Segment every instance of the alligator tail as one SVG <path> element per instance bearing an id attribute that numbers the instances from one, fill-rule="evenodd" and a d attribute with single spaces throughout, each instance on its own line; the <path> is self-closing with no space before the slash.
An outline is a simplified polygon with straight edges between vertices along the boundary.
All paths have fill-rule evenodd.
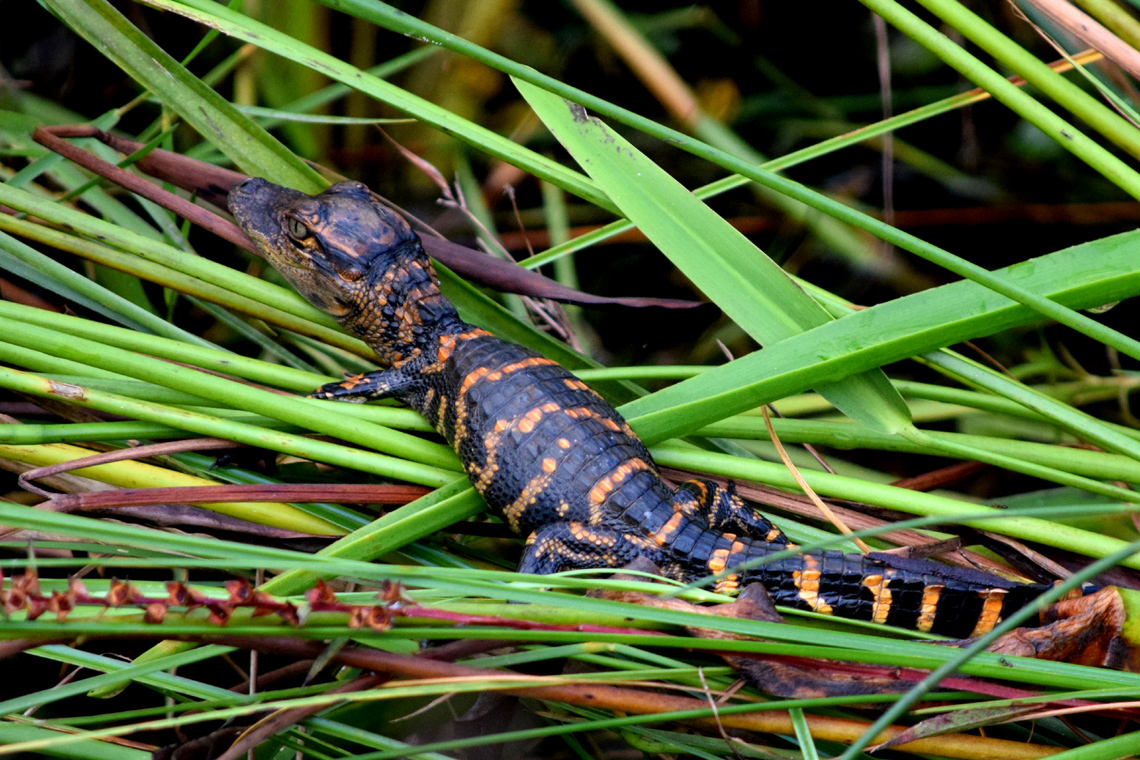
<path id="1" fill-rule="evenodd" d="M 1048 584 L 1021 584 L 984 573 L 945 565 L 930 560 L 902 558 L 880 553 L 864 555 L 830 551 L 813 551 L 768 562 L 740 573 L 736 583 L 762 582 L 775 604 L 852 619 L 869 621 L 962 639 L 985 634 L 1005 618 L 1052 587 Z M 740 563 L 766 556 L 787 547 L 756 543 L 739 559 Z"/>

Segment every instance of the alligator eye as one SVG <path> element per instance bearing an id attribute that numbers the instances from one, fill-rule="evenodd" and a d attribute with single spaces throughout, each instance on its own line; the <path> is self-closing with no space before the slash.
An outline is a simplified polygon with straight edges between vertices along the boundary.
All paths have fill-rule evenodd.
<path id="1" fill-rule="evenodd" d="M 299 241 L 304 240 L 310 237 L 311 233 L 307 226 L 298 219 L 291 216 L 287 218 L 287 229 L 290 236 L 295 240 Z"/>

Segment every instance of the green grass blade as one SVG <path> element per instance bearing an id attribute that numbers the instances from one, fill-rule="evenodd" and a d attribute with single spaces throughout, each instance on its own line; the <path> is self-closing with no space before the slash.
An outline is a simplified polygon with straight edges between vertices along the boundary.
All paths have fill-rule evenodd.
<path id="1" fill-rule="evenodd" d="M 631 220 L 688 276 L 734 320 L 760 343 L 769 346 L 831 321 L 831 316 L 787 277 L 784 272 L 745 237 L 621 137 L 587 115 L 585 110 L 521 80 L 515 80 L 516 86 L 555 135 Z M 849 415 L 892 433 L 911 424 L 904 402 L 879 370 L 824 384 L 816 389 Z"/>
<path id="2" fill-rule="evenodd" d="M 772 173 L 792 163 L 779 158 L 760 168 L 754 162 L 721 150 L 540 73 L 397 10 L 384 3 L 355 0 L 322 0 L 325 4 L 402 33 L 426 39 L 561 96 L 653 136 L 666 141 L 783 195 L 863 230 L 967 278 L 974 279 L 1124 353 L 1140 360 L 1140 342 L 1017 286 L 1016 282 L 992 275 L 984 269 L 820 193 Z M 961 68 L 986 79 L 978 82 L 991 92 L 1000 87 L 1002 100 L 1133 195 L 1140 193 L 1140 175 L 997 74 L 942 36 L 932 33 L 921 38 L 924 43 L 937 44 L 936 53 L 961 59 Z M 718 181 L 726 187 L 737 185 L 736 177 Z M 877 395 L 887 395 L 886 388 L 878 388 Z M 919 30 L 925 35 L 928 26 Z"/>
<path id="3" fill-rule="evenodd" d="M 112 60 L 143 87 L 156 95 L 166 107 L 177 113 L 247 173 L 264 176 L 276 182 L 309 192 L 316 192 L 328 185 L 315 171 L 188 71 L 135 27 L 106 0 L 44 0 L 45 4 L 61 19 Z"/>
<path id="4" fill-rule="evenodd" d="M 1129 733 L 1060 752 L 1049 757 L 1059 760 L 1116 760 L 1120 758 L 1133 757 L 1140 753 L 1140 732 Z"/>
<path id="5" fill-rule="evenodd" d="M 983 87 L 999 100 L 1134 198 L 1140 199 L 1140 174 L 1075 127 L 1058 116 L 927 23 L 892 0 L 860 0 L 869 8 L 979 86 Z"/>
<path id="6" fill-rule="evenodd" d="M 920 4 L 933 13 L 1028 82 L 1085 122 L 1110 141 L 1136 158 L 1140 158 L 1140 133 L 1133 124 L 1081 88 L 1050 68 L 1035 56 L 956 0 L 920 0 Z"/>
<path id="7" fill-rule="evenodd" d="M 200 345 L 214 347 L 211 343 L 160 318 L 151 312 L 112 292 L 95 282 L 54 261 L 4 232 L 0 231 L 0 250 L 16 259 L 32 270 L 33 281 L 65 297 L 74 298 L 81 303 L 95 308 L 106 316 L 110 316 L 121 323 L 160 335 Z"/>
<path id="8" fill-rule="evenodd" d="M 84 738 L 72 739 L 70 744 L 56 745 L 53 741 L 67 735 L 48 728 L 32 725 L 7 722 L 0 724 L 0 746 L 8 745 L 36 746 L 42 748 L 43 755 L 80 760 L 151 760 L 153 754 L 146 750 L 118 745 L 108 742 Z"/>
<path id="9" fill-rule="evenodd" d="M 280 432 L 230 419 L 198 413 L 164 405 L 144 402 L 77 386 L 65 386 L 32 374 L 0 368 L 0 386 L 47 398 L 64 398 L 79 405 L 167 425 L 203 435 L 219 437 L 378 475 L 430 486 L 437 486 L 450 483 L 456 475 L 448 469 L 287 433 Z M 351 428 L 364 427 L 359 423 L 353 423 Z M 363 437 L 372 437 L 365 429 Z M 382 442 L 376 448 L 388 448 Z M 281 408 L 289 406 L 286 399 Z"/>
<path id="10" fill-rule="evenodd" d="M 963 281 L 935 288 L 862 310 L 632 402 L 619 409 L 638 433 L 651 443 L 690 432 L 697 427 L 826 382 L 912 356 L 1037 320 L 1037 313 L 973 282 Z M 1105 238 L 1046 255 L 998 271 L 1019 285 L 1072 308 L 1087 308 L 1140 294 L 1140 272 L 1135 269 L 1135 246 L 1140 244 L 1140 233 L 1133 232 Z"/>
<path id="11" fill-rule="evenodd" d="M 530 171 L 601 207 L 614 210 L 612 203 L 590 180 L 550 159 L 540 155 L 444 109 L 250 18 L 211 1 L 144 0 L 148 5 L 182 14 L 235 37 L 317 70 L 353 88 L 378 99 L 486 152 Z M 307 186 L 273 180 L 307 192 L 315 192 Z"/>

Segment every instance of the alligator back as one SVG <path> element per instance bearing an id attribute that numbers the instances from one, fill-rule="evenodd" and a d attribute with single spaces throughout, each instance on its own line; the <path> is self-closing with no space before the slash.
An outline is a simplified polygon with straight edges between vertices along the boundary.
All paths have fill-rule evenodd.
<path id="1" fill-rule="evenodd" d="M 611 405 L 558 364 L 518 345 L 505 342 L 483 331 L 468 327 L 443 339 L 434 361 L 420 370 L 422 382 L 402 398 L 426 417 L 457 451 L 472 482 L 492 508 L 516 531 L 525 536 L 553 522 L 578 522 L 594 525 L 625 523 L 635 527 L 648 512 L 670 501 L 671 491 L 661 480 L 646 448 Z"/>

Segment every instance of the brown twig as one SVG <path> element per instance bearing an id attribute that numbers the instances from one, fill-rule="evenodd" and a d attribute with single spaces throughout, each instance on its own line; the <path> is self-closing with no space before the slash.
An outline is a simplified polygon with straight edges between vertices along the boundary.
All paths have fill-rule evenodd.
<path id="1" fill-rule="evenodd" d="M 257 251 L 250 240 L 236 225 L 197 205 L 157 186 L 140 177 L 67 142 L 63 137 L 93 137 L 118 149 L 129 147 L 133 150 L 141 148 L 141 144 L 123 140 L 101 130 L 81 125 L 69 125 L 60 127 L 39 127 L 32 133 L 35 141 L 95 173 L 110 180 L 245 249 L 256 255 Z M 214 184 L 216 190 L 228 195 L 229 189 L 240 180 L 245 179 L 244 175 L 213 167 L 229 176 L 231 183 L 224 187 Z M 138 165 L 141 169 L 149 165 L 140 160 Z M 187 163 L 194 160 L 179 156 Z"/>
<path id="2" fill-rule="evenodd" d="M 125 489 L 103 492 L 54 495 L 49 504 L 39 506 L 60 511 L 67 511 L 175 503 L 202 504 L 234 501 L 253 502 L 289 502 L 294 503 L 327 502 L 387 505 L 404 505 L 428 493 L 430 489 L 417 486 L 357 484 L 231 484 L 227 485 L 192 486 L 139 489 Z"/>

